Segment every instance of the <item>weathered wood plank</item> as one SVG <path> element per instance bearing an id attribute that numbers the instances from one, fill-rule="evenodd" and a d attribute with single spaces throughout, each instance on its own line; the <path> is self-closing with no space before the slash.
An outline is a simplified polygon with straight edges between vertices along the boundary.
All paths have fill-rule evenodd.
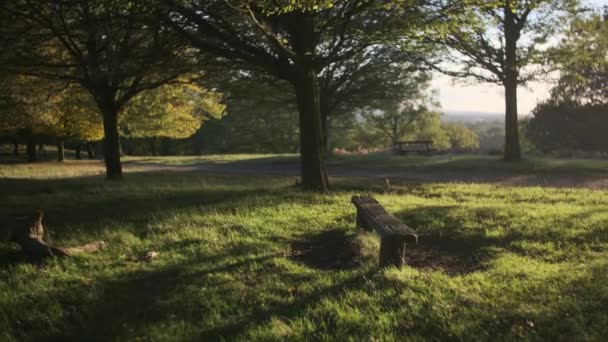
<path id="1" fill-rule="evenodd" d="M 402 267 L 405 263 L 405 253 L 406 243 L 417 243 L 417 236 L 414 230 L 402 223 L 386 211 L 377 200 L 369 196 L 353 196 L 351 200 L 357 209 L 357 228 L 368 230 L 375 230 L 381 236 L 381 243 L 379 261 L 381 267 L 393 266 Z"/>
<path id="2" fill-rule="evenodd" d="M 414 230 L 402 223 L 386 211 L 373 197 L 367 196 L 362 197 L 358 196 L 352 196 L 352 202 L 357 209 L 357 222 L 359 227 L 369 230 L 376 230 L 381 237 L 383 238 L 395 236 L 401 236 L 407 239 L 413 240 L 415 243 L 417 240 L 417 236 Z"/>

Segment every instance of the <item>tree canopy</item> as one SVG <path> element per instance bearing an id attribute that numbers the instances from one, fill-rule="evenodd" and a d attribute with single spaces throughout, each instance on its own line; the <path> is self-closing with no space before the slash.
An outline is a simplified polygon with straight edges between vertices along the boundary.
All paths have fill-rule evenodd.
<path id="1" fill-rule="evenodd" d="M 560 70 L 560 77 L 556 85 L 551 91 L 551 97 L 536 107 L 527 129 L 528 136 L 535 145 L 545 152 L 566 151 L 608 151 L 608 146 L 605 142 L 605 128 L 608 121 L 608 93 L 606 89 L 608 82 L 608 18 L 596 14 L 592 15 L 581 15 L 574 20 L 563 36 L 559 46 L 552 50 L 552 57 L 555 69 Z"/>
<path id="2" fill-rule="evenodd" d="M 173 0 L 166 0 L 175 12 L 169 19 L 170 25 L 189 40 L 193 46 L 205 52 L 256 68 L 272 76 L 289 82 L 293 85 L 299 114 L 302 186 L 309 189 L 327 190 L 328 185 L 323 158 L 324 135 L 321 108 L 322 95 L 319 89 L 318 72 L 323 69 L 368 49 L 389 36 L 396 28 L 405 33 L 407 27 L 416 26 L 421 20 L 426 1 L 409 1 L 405 3 L 385 1 L 357 0 L 331 1 L 290 1 L 286 2 L 260 1 L 254 3 L 247 1 L 213 1 L 186 3 Z"/>
<path id="3" fill-rule="evenodd" d="M 146 1 L 96 0 L 86 1 L 70 0 L 57 2 L 44 1 L 19 0 L 4 3 L 0 6 L 1 16 L 11 22 L 2 29 L 11 39 L 12 51 L 3 54 L 3 65 L 13 72 L 78 84 L 89 92 L 103 117 L 104 133 L 104 155 L 107 179 L 120 179 L 122 175 L 119 147 L 118 115 L 130 100 L 143 91 L 155 88 L 172 81 L 189 70 L 189 59 L 186 45 L 179 35 L 162 25 L 165 7 L 156 2 Z"/>
<path id="4" fill-rule="evenodd" d="M 135 138 L 151 137 L 170 138 L 187 138 L 193 135 L 208 118 L 217 118 L 223 115 L 226 106 L 220 102 L 222 94 L 207 90 L 201 86 L 191 83 L 177 84 L 164 85 L 153 90 L 141 93 L 134 98 L 127 106 L 121 116 L 120 127 L 123 136 Z"/>

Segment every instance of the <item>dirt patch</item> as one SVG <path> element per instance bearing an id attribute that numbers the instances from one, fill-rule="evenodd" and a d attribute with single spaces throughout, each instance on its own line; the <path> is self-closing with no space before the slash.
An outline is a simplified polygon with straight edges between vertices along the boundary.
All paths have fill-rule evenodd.
<path id="1" fill-rule="evenodd" d="M 351 269 L 357 266 L 357 261 L 358 252 L 353 243 L 353 236 L 348 234 L 343 230 L 332 230 L 322 232 L 318 234 L 306 237 L 304 240 L 292 242 L 291 247 L 291 259 L 304 264 L 309 267 L 324 270 L 332 270 Z"/>
<path id="2" fill-rule="evenodd" d="M 464 243 L 458 240 L 444 239 L 439 239 L 431 237 L 420 237 L 418 245 L 406 249 L 406 256 L 407 264 L 412 267 L 423 270 L 434 271 L 441 271 L 451 275 L 461 275 L 471 273 L 483 269 L 485 262 L 492 257 L 491 253 L 473 244 Z"/>

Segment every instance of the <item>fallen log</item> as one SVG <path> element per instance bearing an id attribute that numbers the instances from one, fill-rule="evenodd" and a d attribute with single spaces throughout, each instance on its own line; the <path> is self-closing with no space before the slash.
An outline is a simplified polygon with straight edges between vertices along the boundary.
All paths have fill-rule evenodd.
<path id="1" fill-rule="evenodd" d="M 96 241 L 80 246 L 66 248 L 54 247 L 49 245 L 43 240 L 44 236 L 44 229 L 42 223 L 43 213 L 39 211 L 31 215 L 18 218 L 11 234 L 11 240 L 15 242 L 21 246 L 23 252 L 29 257 L 33 259 L 43 259 L 49 257 L 64 257 L 71 256 L 75 254 L 93 252 L 105 248 L 106 244 L 102 241 Z"/>

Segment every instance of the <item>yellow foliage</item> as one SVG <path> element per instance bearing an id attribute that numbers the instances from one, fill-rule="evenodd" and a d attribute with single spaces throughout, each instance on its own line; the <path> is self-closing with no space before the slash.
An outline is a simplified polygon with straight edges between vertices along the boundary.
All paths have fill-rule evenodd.
<path id="1" fill-rule="evenodd" d="M 52 116 L 53 120 L 53 128 L 57 136 L 76 138 L 87 141 L 94 141 L 101 140 L 104 134 L 103 129 L 103 123 L 101 117 L 95 104 L 89 93 L 77 86 L 72 86 L 60 93 L 55 100 L 54 111 Z"/>
<path id="2" fill-rule="evenodd" d="M 9 112 L 2 116 L 4 118 L 0 124 L 4 130 L 12 130 L 25 129 L 34 134 L 46 134 L 64 138 L 75 138 L 89 141 L 100 140 L 103 136 L 103 128 L 101 118 L 97 112 L 97 108 L 87 92 L 78 86 L 74 85 L 67 86 L 63 84 L 26 76 L 16 76 L 11 79 L 9 96 L 13 104 Z"/>
<path id="3" fill-rule="evenodd" d="M 10 95 L 18 104 L 7 113 L 0 114 L 0 128 L 4 131 L 13 131 L 19 129 L 26 129 L 33 133 L 48 134 L 66 139 L 72 138 L 90 141 L 103 139 L 103 122 L 97 106 L 89 93 L 80 86 L 60 84 L 31 77 L 19 76 L 11 80 Z M 186 138 L 194 134 L 207 119 L 221 117 L 225 110 L 225 105 L 221 103 L 222 94 L 182 80 L 185 83 L 168 84 L 152 90 L 142 92 L 130 101 L 120 115 L 119 121 L 122 134 L 128 137 L 153 137 Z"/>
<path id="4" fill-rule="evenodd" d="M 141 93 L 132 100 L 121 114 L 120 123 L 122 134 L 126 136 L 139 138 L 146 137 L 185 138 L 192 136 L 201 126 L 206 119 L 222 116 L 225 110 L 225 105 L 221 103 L 222 94 L 208 90 L 196 84 L 184 83 L 162 85 L 158 88 Z"/>

